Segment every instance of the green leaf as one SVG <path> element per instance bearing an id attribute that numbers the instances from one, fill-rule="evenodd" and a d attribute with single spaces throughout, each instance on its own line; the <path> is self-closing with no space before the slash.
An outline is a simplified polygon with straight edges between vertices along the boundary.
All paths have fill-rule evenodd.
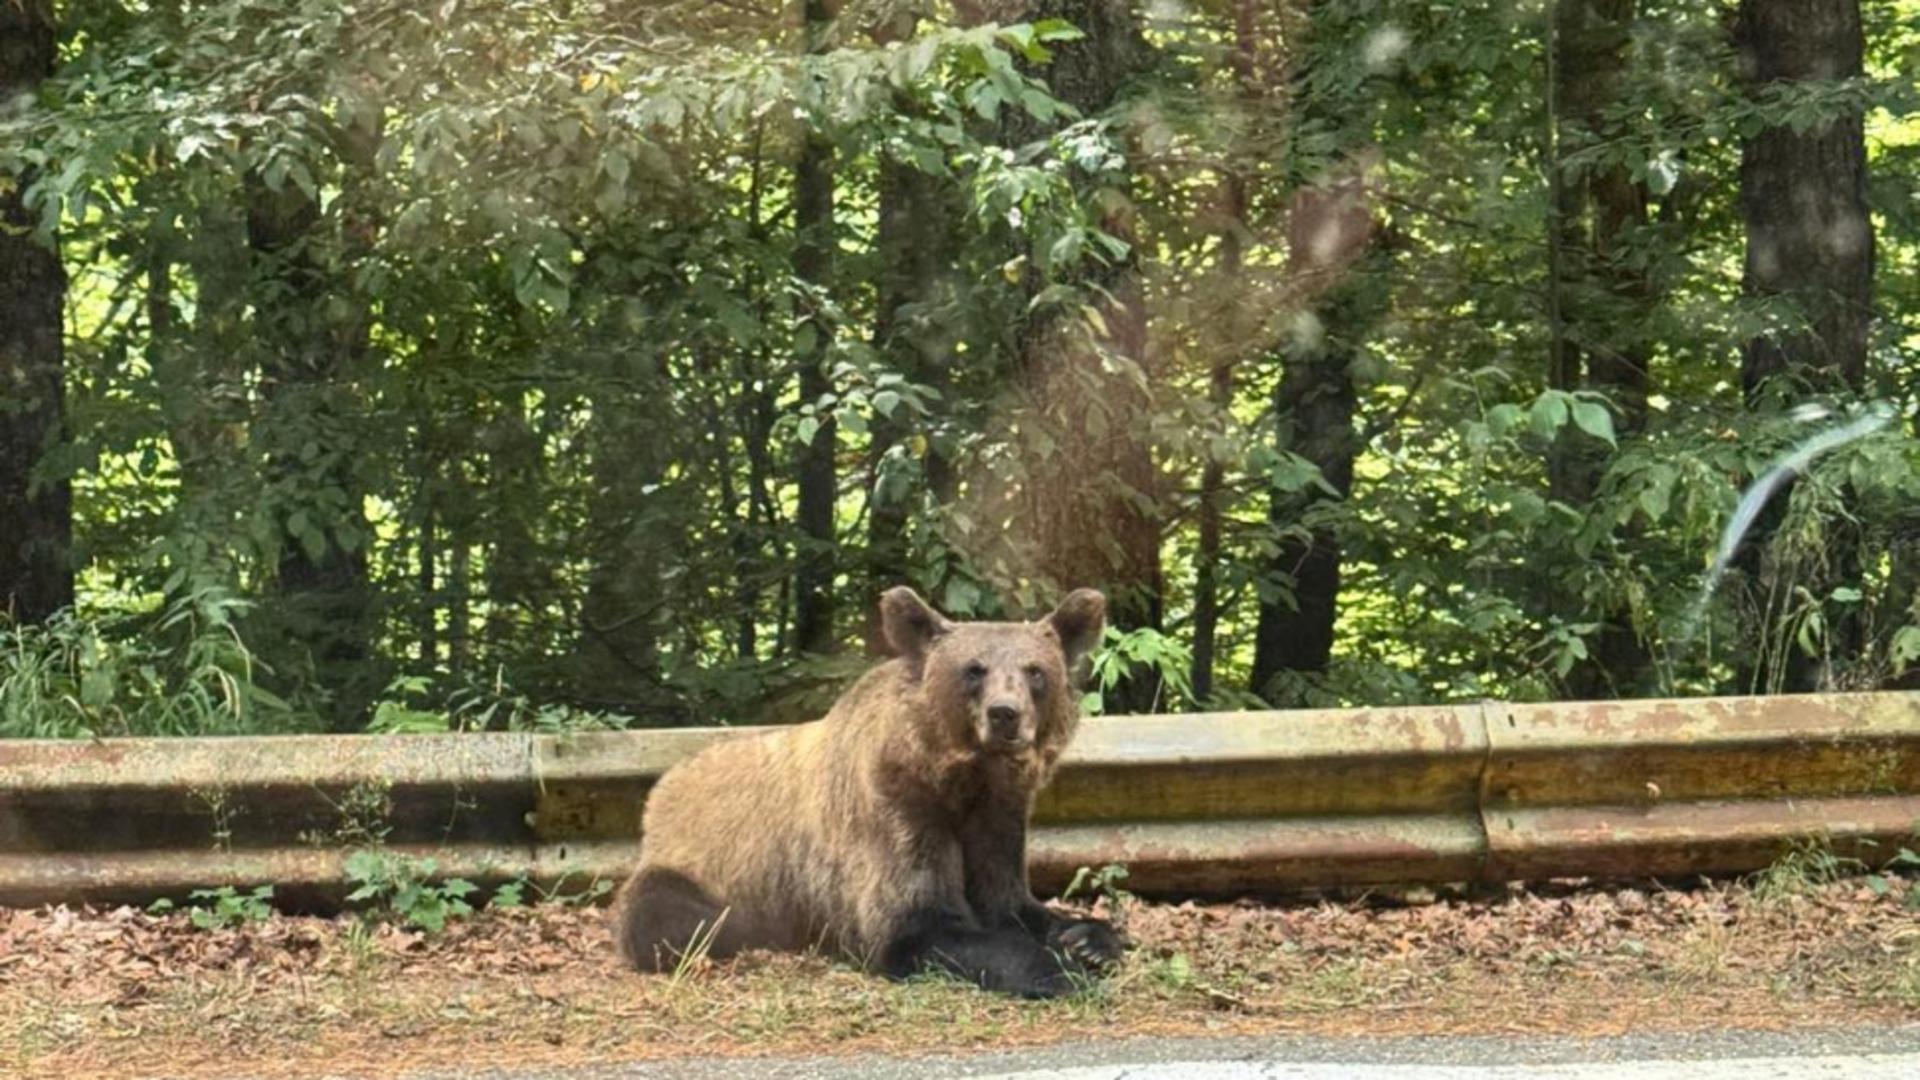
<path id="1" fill-rule="evenodd" d="M 1178 987 L 1185 987 L 1191 984 L 1193 977 L 1191 961 L 1184 952 L 1176 952 L 1166 960 L 1165 970 L 1168 981 Z"/>
<path id="2" fill-rule="evenodd" d="M 963 577 L 956 576 L 949 579 L 944 589 L 942 606 L 946 612 L 967 615 L 974 614 L 983 597 L 979 588 L 972 582 Z"/>
<path id="3" fill-rule="evenodd" d="M 193 132 L 182 137 L 176 145 L 175 152 L 177 159 L 183 163 L 191 161 L 195 156 L 211 156 L 210 151 L 219 144 L 218 140 L 203 133 Z"/>
<path id="4" fill-rule="evenodd" d="M 1806 612 L 1800 621 L 1796 635 L 1796 641 L 1803 654 L 1810 657 L 1819 655 L 1819 643 L 1824 637 L 1824 619 L 1818 608 Z"/>
<path id="5" fill-rule="evenodd" d="M 1670 508 L 1673 485 L 1678 475 L 1671 467 L 1662 465 L 1649 469 L 1646 475 L 1648 483 L 1638 494 L 1637 502 L 1651 522 L 1657 522 L 1664 518 Z"/>
<path id="6" fill-rule="evenodd" d="M 1510 497 L 1510 514 L 1516 524 L 1523 528 L 1529 528 L 1542 522 L 1547 516 L 1547 500 L 1537 492 L 1521 489 L 1513 492 Z"/>
<path id="7" fill-rule="evenodd" d="M 350 881 L 367 881 L 379 875 L 383 867 L 383 860 L 379 852 L 368 849 L 361 849 L 350 854 L 345 863 L 345 871 Z"/>
<path id="8" fill-rule="evenodd" d="M 1617 445 L 1611 415 L 1605 407 L 1597 403 L 1586 401 L 1575 401 L 1571 410 L 1572 419 L 1578 428 L 1595 438 L 1600 439 L 1612 445 Z"/>
<path id="9" fill-rule="evenodd" d="M 97 710 L 105 707 L 113 702 L 116 682 L 114 672 L 110 669 L 102 667 L 89 667 L 83 671 L 80 680 L 80 704 L 88 710 Z"/>
<path id="10" fill-rule="evenodd" d="M 1000 35 L 1003 40 L 1011 45 L 1017 50 L 1024 50 L 1030 47 L 1035 39 L 1035 28 L 1028 24 L 1011 24 L 1001 28 Z"/>
<path id="11" fill-rule="evenodd" d="M 981 119 L 989 121 L 996 121 L 1003 99 L 1001 93 L 993 84 L 983 82 L 975 86 L 968 96 L 970 106 Z"/>
<path id="12" fill-rule="evenodd" d="M 1269 471 L 1268 479 L 1273 489 L 1286 493 L 1299 492 L 1323 480 L 1319 467 L 1309 460 L 1297 454 L 1287 452 L 1278 456 Z"/>
<path id="13" fill-rule="evenodd" d="M 1496 437 L 1506 434 L 1521 419 L 1522 411 L 1521 406 L 1511 403 L 1501 403 L 1488 410 L 1486 416 L 1486 422 L 1489 429 Z"/>
<path id="14" fill-rule="evenodd" d="M 1537 398 L 1530 410 L 1531 427 L 1535 434 L 1543 438 L 1551 439 L 1568 420 L 1568 409 L 1565 394 L 1550 390 Z"/>
<path id="15" fill-rule="evenodd" d="M 1656 196 L 1664 197 L 1672 191 L 1678 183 L 1684 167 L 1675 153 L 1670 150 L 1664 150 L 1649 162 L 1646 171 L 1649 190 Z"/>
<path id="16" fill-rule="evenodd" d="M 1915 659 L 1920 659 L 1920 626 L 1910 625 L 1902 628 L 1894 634 L 1889 647 L 1889 653 L 1897 674 L 1902 674 Z"/>
<path id="17" fill-rule="evenodd" d="M 1085 33 L 1065 19 L 1050 18 L 1037 21 L 1033 25 L 1035 36 L 1038 40 L 1045 42 L 1070 42 L 1084 39 Z"/>
<path id="18" fill-rule="evenodd" d="M 1020 94 L 1020 102 L 1025 111 L 1042 122 L 1051 122 L 1058 113 L 1058 106 L 1055 100 L 1044 92 L 1031 88 L 1024 88 Z"/>

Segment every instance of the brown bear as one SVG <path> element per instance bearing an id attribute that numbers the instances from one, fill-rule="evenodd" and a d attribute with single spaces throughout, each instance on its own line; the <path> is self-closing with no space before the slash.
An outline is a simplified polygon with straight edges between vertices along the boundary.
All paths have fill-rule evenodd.
<path id="1" fill-rule="evenodd" d="M 931 968 L 946 970 L 985 988 L 1034 998 L 1069 991 L 1076 975 L 1105 968 L 1119 957 L 1125 943 L 1104 921 L 1059 916 L 1033 898 L 1026 874 L 1026 832 L 1033 797 L 1050 777 L 1080 718 L 1072 674 L 1104 633 L 1105 599 L 1093 589 L 1073 592 L 1048 617 L 1032 623 L 951 622 L 901 586 L 881 598 L 883 630 L 897 656 L 863 675 L 819 721 L 716 743 L 664 774 L 645 806 L 640 866 L 615 902 L 616 944 L 629 964 L 647 971 L 673 966 L 691 945 L 721 958 L 746 949 L 830 950 L 896 979 Z"/>

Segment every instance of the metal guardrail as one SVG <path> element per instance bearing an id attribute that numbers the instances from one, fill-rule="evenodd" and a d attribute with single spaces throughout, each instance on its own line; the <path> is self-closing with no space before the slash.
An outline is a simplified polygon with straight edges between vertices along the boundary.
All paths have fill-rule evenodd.
<path id="1" fill-rule="evenodd" d="M 1030 856 L 1037 889 L 1059 889 L 1078 866 L 1127 865 L 1128 887 L 1146 894 L 1232 894 L 1380 884 L 1667 876 L 1748 871 L 1768 864 L 1796 837 L 1818 835 L 1859 856 L 1891 855 L 1920 825 L 1920 694 L 1859 694 L 1635 702 L 1468 706 L 1097 718 L 1087 721 L 1055 782 L 1038 803 Z M 326 908 L 344 894 L 346 853 L 378 837 L 395 850 L 436 859 L 438 873 L 486 884 L 526 876 L 545 882 L 621 877 L 634 861 L 645 792 L 664 769 L 730 729 L 679 729 L 561 736 L 498 734 L 0 742 L 0 904 L 140 901 L 209 886 L 273 882 L 282 905 Z"/>

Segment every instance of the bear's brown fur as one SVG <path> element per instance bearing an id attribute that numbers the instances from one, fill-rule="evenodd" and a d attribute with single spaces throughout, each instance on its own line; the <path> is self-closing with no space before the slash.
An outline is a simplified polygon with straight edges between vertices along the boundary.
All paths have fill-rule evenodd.
<path id="1" fill-rule="evenodd" d="M 616 902 L 616 938 L 623 957 L 642 970 L 671 966 L 691 945 L 719 958 L 748 948 L 829 950 L 896 977 L 939 966 L 994 990 L 1048 997 L 1068 989 L 1070 972 L 1115 960 L 1123 943 L 1104 922 L 1058 917 L 1034 899 L 1026 881 L 1026 829 L 1033 796 L 1050 777 L 1080 718 L 1071 673 L 1104 632 L 1105 600 L 1091 589 L 1073 592 L 1049 617 L 1033 623 L 952 623 L 903 586 L 882 597 L 883 629 L 898 656 L 865 674 L 820 721 L 718 743 L 666 772 L 651 794 L 644 814 L 641 865 Z"/>

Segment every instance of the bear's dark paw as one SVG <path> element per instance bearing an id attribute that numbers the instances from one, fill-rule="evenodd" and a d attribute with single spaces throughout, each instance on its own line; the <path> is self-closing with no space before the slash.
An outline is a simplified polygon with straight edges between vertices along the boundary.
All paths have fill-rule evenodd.
<path id="1" fill-rule="evenodd" d="M 1063 924 L 1050 936 L 1049 945 L 1083 968 L 1097 972 L 1105 971 L 1117 965 L 1131 944 L 1109 924 L 1098 920 L 1080 920 Z"/>
<path id="2" fill-rule="evenodd" d="M 1047 1000 L 1071 995 L 1080 988 L 1072 976 L 1057 967 L 1050 970 L 1031 973 L 1009 989 L 1015 996 L 1029 1000 Z"/>

